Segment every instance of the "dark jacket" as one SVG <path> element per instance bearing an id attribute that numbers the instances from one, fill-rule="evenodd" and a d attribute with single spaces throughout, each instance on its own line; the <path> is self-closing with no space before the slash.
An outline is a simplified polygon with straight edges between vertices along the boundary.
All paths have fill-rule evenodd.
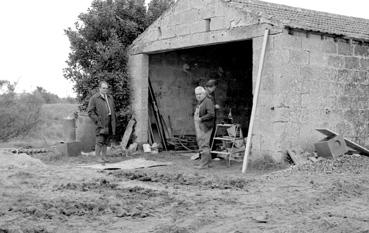
<path id="1" fill-rule="evenodd" d="M 206 128 L 206 130 L 209 130 L 213 128 L 214 126 L 215 114 L 215 110 L 214 105 L 211 99 L 207 97 L 205 97 L 205 98 L 200 104 L 199 115 L 200 121 Z"/>
<path id="2" fill-rule="evenodd" d="M 215 92 L 211 93 L 207 92 L 207 97 L 212 101 L 215 106 L 216 103 L 215 96 Z"/>
<path id="3" fill-rule="evenodd" d="M 215 92 L 211 93 L 208 92 L 207 95 L 207 97 L 211 100 L 215 107 L 216 103 L 217 105 L 215 97 Z M 217 118 L 217 109 L 215 109 L 214 122 L 214 126 L 215 124 L 215 122 Z"/>
<path id="4" fill-rule="evenodd" d="M 96 133 L 99 134 L 100 130 L 106 128 L 104 129 L 109 128 L 109 121 L 108 108 L 106 102 L 106 100 L 102 97 L 100 93 L 98 92 L 90 98 L 89 103 L 87 110 L 89 116 L 95 124 L 96 126 Z M 113 98 L 111 95 L 107 95 L 109 104 L 111 111 L 111 127 L 112 131 L 111 134 L 115 135 L 116 129 L 116 119 L 115 106 Z"/>

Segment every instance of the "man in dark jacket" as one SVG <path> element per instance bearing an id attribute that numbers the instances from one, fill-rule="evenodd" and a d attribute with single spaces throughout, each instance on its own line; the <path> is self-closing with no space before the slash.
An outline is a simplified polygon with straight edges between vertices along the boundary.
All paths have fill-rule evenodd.
<path id="1" fill-rule="evenodd" d="M 216 102 L 215 95 L 215 91 L 217 87 L 217 81 L 213 79 L 209 79 L 211 80 L 208 80 L 205 86 L 207 93 L 207 97 L 212 100 L 213 104 L 214 104 L 215 112 L 213 123 L 214 123 L 213 128 L 209 142 L 210 147 L 212 146 L 212 142 L 214 137 L 216 124 L 217 118 L 217 111 L 221 110 L 220 109 L 220 107 Z M 216 158 L 216 154 L 212 154 L 212 158 Z M 213 148 L 209 148 L 212 150 L 213 150 Z"/>
<path id="2" fill-rule="evenodd" d="M 215 95 L 215 91 L 217 87 L 217 81 L 213 79 L 211 79 L 207 81 L 205 87 L 207 92 L 208 98 L 210 98 L 212 101 L 214 105 L 215 109 L 216 112 L 217 110 L 221 108 L 220 107 L 216 102 Z"/>
<path id="3" fill-rule="evenodd" d="M 115 107 L 113 97 L 108 94 L 108 85 L 106 81 L 101 81 L 99 85 L 99 92 L 92 96 L 90 99 L 87 111 L 89 116 L 96 125 L 96 139 L 95 152 L 96 156 L 101 157 L 103 164 L 107 161 L 106 155 L 107 151 L 107 147 L 110 141 L 111 136 L 115 136 L 116 124 Z"/>
<path id="4" fill-rule="evenodd" d="M 207 97 L 206 90 L 202 87 L 196 87 L 195 92 L 196 98 L 198 102 L 194 115 L 194 121 L 196 132 L 197 143 L 199 147 L 201 158 L 200 164 L 197 168 L 201 169 L 208 168 L 211 161 L 210 148 L 209 146 L 211 134 L 213 129 L 215 113 L 213 101 Z"/>

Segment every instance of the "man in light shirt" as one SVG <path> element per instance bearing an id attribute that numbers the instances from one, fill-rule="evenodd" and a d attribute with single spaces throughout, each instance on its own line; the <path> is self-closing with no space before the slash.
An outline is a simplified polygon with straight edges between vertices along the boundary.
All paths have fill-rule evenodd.
<path id="1" fill-rule="evenodd" d="M 196 137 L 201 157 L 200 165 L 195 168 L 201 169 L 208 168 L 211 162 L 210 147 L 209 148 L 211 134 L 213 129 L 214 123 L 214 118 L 215 114 L 214 105 L 211 99 L 208 98 L 206 90 L 200 86 L 195 88 L 195 95 L 198 103 L 195 109 L 194 118 L 194 122 L 196 133 Z"/>
<path id="2" fill-rule="evenodd" d="M 99 92 L 98 92 L 90 98 L 89 103 L 87 110 L 89 116 L 96 125 L 96 139 L 95 152 L 96 156 L 101 157 L 101 162 L 103 163 L 107 162 L 106 154 L 107 152 L 107 146 L 109 145 L 111 137 L 115 135 L 116 127 L 116 123 L 115 108 L 114 101 L 112 96 L 108 94 L 108 89 L 109 87 L 107 81 L 101 81 L 99 84 Z"/>

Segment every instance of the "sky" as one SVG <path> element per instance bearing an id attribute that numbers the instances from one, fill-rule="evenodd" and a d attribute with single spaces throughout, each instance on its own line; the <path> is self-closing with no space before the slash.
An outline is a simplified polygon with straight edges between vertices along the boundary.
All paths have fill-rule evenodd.
<path id="1" fill-rule="evenodd" d="M 69 41 L 67 37 L 64 33 L 64 29 L 71 27 L 73 28 L 79 14 L 86 11 L 91 4 L 92 0 L 19 0 L 11 1 L 0 1 L 0 80 L 8 80 L 12 82 L 17 82 L 17 92 L 27 91 L 28 92 L 33 91 L 38 85 L 50 92 L 58 95 L 64 97 L 70 96 L 75 98 L 75 94 L 72 89 L 73 84 L 64 78 L 62 70 L 67 66 L 65 62 L 68 58 L 70 47 Z M 365 18 L 369 18 L 367 10 L 369 4 L 364 0 L 339 1 L 335 0 L 266 0 L 266 1 L 304 8 L 351 16 Z"/>

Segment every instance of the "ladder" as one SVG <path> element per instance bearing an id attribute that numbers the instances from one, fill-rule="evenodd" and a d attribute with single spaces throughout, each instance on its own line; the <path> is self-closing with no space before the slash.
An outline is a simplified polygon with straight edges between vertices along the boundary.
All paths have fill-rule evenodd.
<path id="1" fill-rule="evenodd" d="M 227 166 L 229 167 L 232 156 L 241 152 L 244 152 L 245 148 L 244 145 L 244 141 L 242 131 L 240 124 L 217 124 L 216 127 L 213 140 L 212 139 L 211 149 L 213 149 L 216 142 L 217 141 L 221 141 L 223 144 L 221 148 L 217 150 L 215 149 L 211 151 L 211 153 L 216 154 L 220 157 L 224 158 L 224 159 L 228 160 Z M 228 135 L 218 135 L 220 130 L 222 128 L 226 130 Z"/>

